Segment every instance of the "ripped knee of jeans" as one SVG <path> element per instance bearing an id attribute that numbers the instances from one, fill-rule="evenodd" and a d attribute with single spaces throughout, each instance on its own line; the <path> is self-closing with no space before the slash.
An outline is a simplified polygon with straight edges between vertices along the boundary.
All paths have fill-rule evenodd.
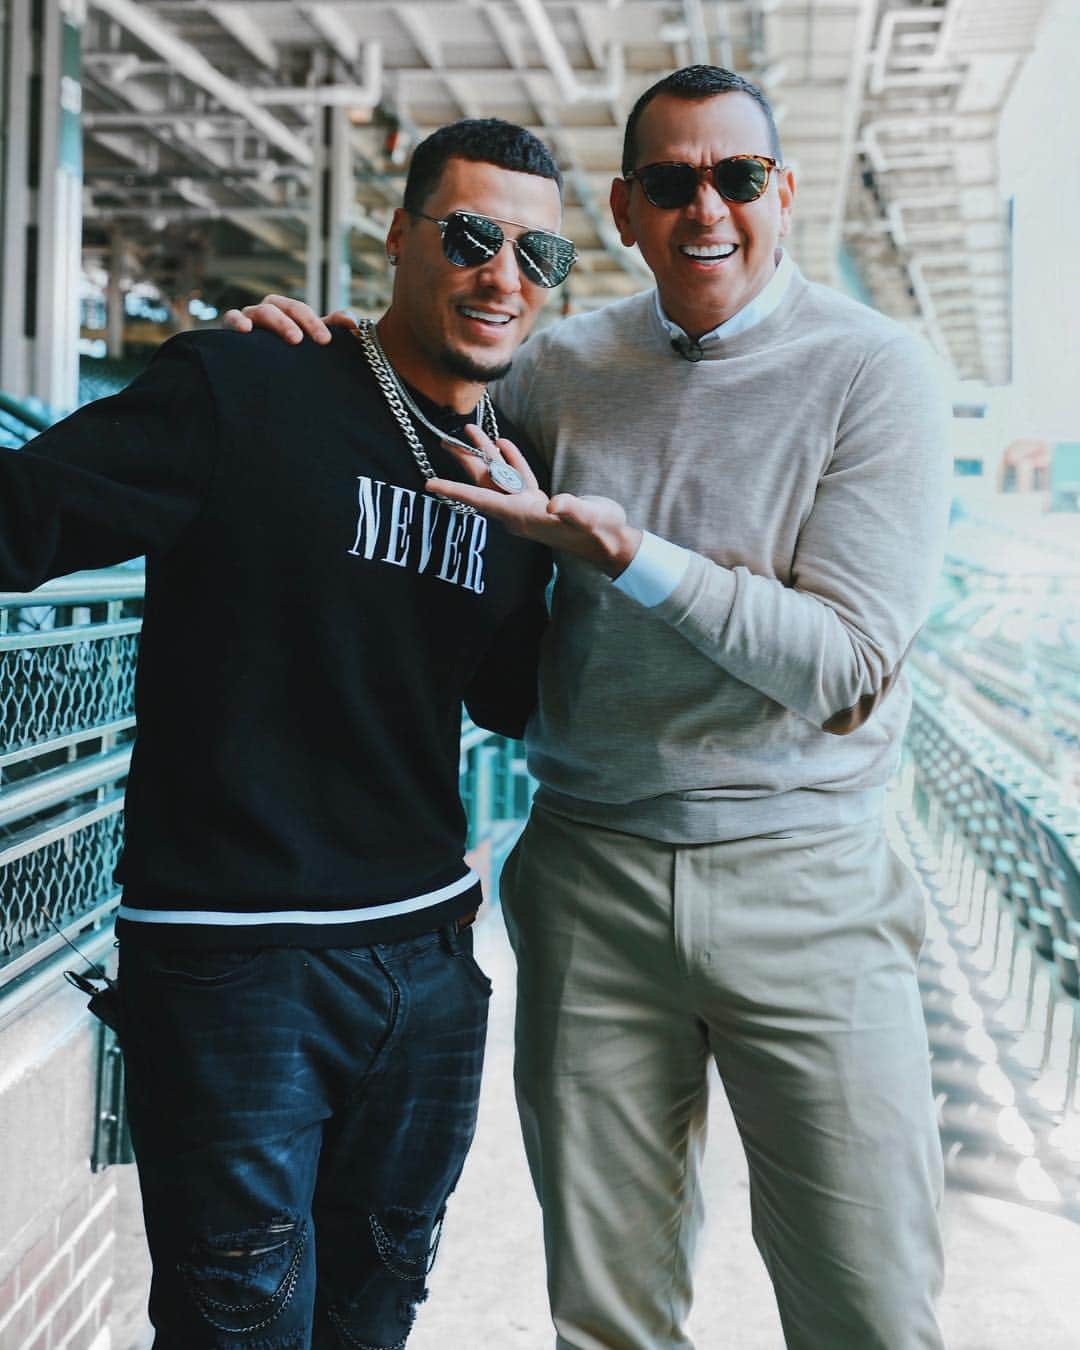
<path id="1" fill-rule="evenodd" d="M 345 1307 L 329 1308 L 329 1318 L 345 1350 L 403 1350 L 416 1315 L 416 1309 L 427 1297 L 426 1278 L 433 1264 L 442 1230 L 443 1214 L 434 1215 L 402 1207 L 387 1207 L 378 1213 L 369 1214 L 369 1231 L 377 1260 L 364 1287 Z"/>
<path id="2" fill-rule="evenodd" d="M 189 1294 L 203 1321 L 228 1337 L 248 1336 L 271 1330 L 291 1304 L 299 1281 L 307 1238 L 307 1225 L 295 1217 L 283 1216 L 244 1230 L 209 1234 L 195 1242 L 188 1259 L 179 1264 L 179 1270 Z"/>

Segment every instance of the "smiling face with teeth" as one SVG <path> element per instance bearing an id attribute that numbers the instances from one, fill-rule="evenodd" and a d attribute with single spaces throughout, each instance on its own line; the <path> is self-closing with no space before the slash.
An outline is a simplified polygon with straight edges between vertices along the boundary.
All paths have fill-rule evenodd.
<path id="1" fill-rule="evenodd" d="M 699 337 L 738 312 L 766 285 L 775 268 L 775 250 L 789 226 L 795 184 L 789 169 L 772 173 L 766 192 L 753 203 L 730 203 L 718 195 L 710 181 L 701 182 L 691 203 L 680 209 L 661 209 L 648 202 L 639 184 L 616 178 L 611 189 L 611 207 L 623 244 L 636 244 L 655 276 L 664 312 L 692 337 Z M 656 96 L 644 109 L 637 130 L 637 167 L 670 160 L 705 166 L 736 154 L 774 155 L 766 116 L 750 96 L 741 92 L 729 92 L 703 99 L 689 100 L 666 94 Z"/>
<path id="2" fill-rule="evenodd" d="M 400 209 L 395 212 L 387 240 L 387 252 L 398 257 L 392 304 L 378 326 L 379 336 L 393 366 L 405 381 L 440 403 L 466 413 L 474 408 L 484 385 L 507 371 L 514 352 L 530 329 L 549 292 L 522 276 L 514 248 L 507 241 L 492 260 L 478 267 L 458 268 L 444 256 L 438 225 Z M 492 163 L 450 157 L 436 186 L 421 208 L 430 217 L 445 218 L 455 211 L 473 212 L 506 223 L 502 227 L 509 240 L 532 228 L 558 232 L 561 220 L 561 201 L 556 181 L 538 175 L 503 169 Z"/>

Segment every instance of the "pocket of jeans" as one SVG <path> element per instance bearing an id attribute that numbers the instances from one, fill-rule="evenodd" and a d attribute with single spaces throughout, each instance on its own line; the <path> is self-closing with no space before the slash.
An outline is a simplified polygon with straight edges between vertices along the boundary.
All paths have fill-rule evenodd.
<path id="1" fill-rule="evenodd" d="M 455 955 L 455 959 L 460 960 L 468 977 L 481 991 L 486 996 L 490 996 L 493 988 L 492 982 L 476 960 L 473 954 L 473 936 L 471 927 L 461 930 L 458 936 L 458 949 Z"/>
<path id="2" fill-rule="evenodd" d="M 148 964 L 152 978 L 201 987 L 214 987 L 232 983 L 243 978 L 262 961 L 266 948 L 209 950 L 199 949 L 169 949 L 158 952 Z"/>

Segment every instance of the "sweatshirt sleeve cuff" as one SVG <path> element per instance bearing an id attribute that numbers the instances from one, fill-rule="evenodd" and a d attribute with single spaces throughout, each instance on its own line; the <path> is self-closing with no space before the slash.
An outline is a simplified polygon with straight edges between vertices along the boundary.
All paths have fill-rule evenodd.
<path id="1" fill-rule="evenodd" d="M 612 583 L 615 588 L 645 608 L 652 608 L 660 604 L 672 594 L 685 574 L 692 556 L 689 551 L 645 530 L 638 550 L 628 567 Z"/>

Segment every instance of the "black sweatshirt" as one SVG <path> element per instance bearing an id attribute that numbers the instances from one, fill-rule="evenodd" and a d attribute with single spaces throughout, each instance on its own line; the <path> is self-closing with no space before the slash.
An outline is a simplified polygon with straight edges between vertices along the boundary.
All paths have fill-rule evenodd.
<path id="1" fill-rule="evenodd" d="M 208 332 L 172 338 L 127 390 L 77 411 L 19 451 L 0 451 L 0 589 L 31 590 L 50 577 L 147 554 L 147 588 L 136 691 L 137 733 L 127 791 L 125 847 L 117 875 L 124 887 L 118 929 L 126 939 L 223 946 L 368 944 L 426 931 L 477 907 L 479 885 L 463 861 L 465 820 L 457 789 L 461 701 L 480 726 L 518 736 L 533 706 L 550 555 L 478 516 L 461 516 L 432 498 L 352 334 L 336 333 L 331 346 L 290 346 L 271 336 Z M 429 456 L 443 477 L 464 476 L 433 435 L 418 428 Z M 423 410 L 448 429 L 467 420 L 426 404 Z"/>

